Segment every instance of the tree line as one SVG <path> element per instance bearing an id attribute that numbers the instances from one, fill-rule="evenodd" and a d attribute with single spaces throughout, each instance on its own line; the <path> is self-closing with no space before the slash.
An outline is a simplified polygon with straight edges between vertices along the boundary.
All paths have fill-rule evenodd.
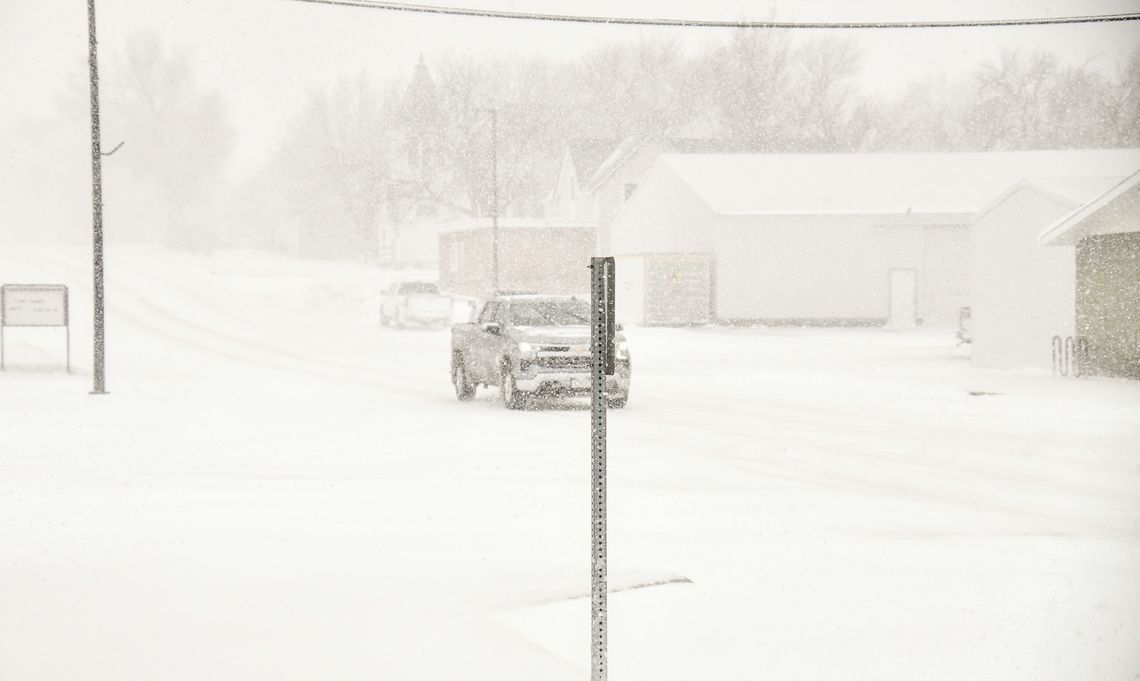
<path id="1" fill-rule="evenodd" d="M 168 245 L 203 250 L 218 242 L 218 223 L 228 223 L 226 230 L 266 240 L 266 233 L 285 230 L 275 243 L 305 235 L 335 241 L 329 252 L 375 253 L 386 229 L 392 238 L 408 223 L 490 214 L 496 188 L 501 215 L 540 216 L 567 140 L 578 138 L 622 139 L 634 135 L 713 139 L 728 152 L 794 152 L 975 151 L 1080 148 L 1140 147 L 1140 45 L 1111 70 L 1061 63 L 1052 52 L 1011 50 L 979 62 L 963 76 L 926 78 L 888 96 L 866 88 L 858 42 L 832 36 L 796 40 L 779 31 L 739 30 L 712 46 L 691 54 L 676 39 L 648 38 L 605 45 L 572 62 L 462 54 L 423 60 L 407 73 L 378 83 L 362 77 L 310 93 L 264 167 L 240 186 L 227 188 L 220 183 L 234 140 L 221 93 L 199 86 L 182 55 L 163 49 L 151 35 L 135 36 L 119 63 L 125 82 L 105 88 L 109 127 L 131 132 L 128 172 L 150 189 L 146 199 Z M 491 176 L 491 144 L 498 161 L 497 184 Z M 498 122 L 493 135 L 490 108 Z"/>

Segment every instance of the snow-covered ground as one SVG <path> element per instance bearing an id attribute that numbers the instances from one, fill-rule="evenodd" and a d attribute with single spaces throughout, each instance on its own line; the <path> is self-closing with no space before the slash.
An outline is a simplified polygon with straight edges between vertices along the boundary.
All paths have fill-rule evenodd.
<path id="1" fill-rule="evenodd" d="M 0 283 L 66 283 L 72 286 L 74 374 L 61 372 L 63 337 L 59 330 L 9 329 L 8 371 L 0 376 L 0 681 L 96 679 L 585 679 L 588 675 L 589 422 L 582 402 L 556 402 L 523 412 L 506 411 L 489 389 L 470 404 L 455 401 L 448 380 L 448 332 L 381 329 L 375 312 L 379 293 L 396 273 L 238 252 L 203 258 L 146 250 L 108 251 L 108 396 L 90 396 L 89 259 L 81 252 L 5 248 L 0 254 Z M 894 333 L 880 330 L 652 329 L 628 329 L 635 370 L 630 406 L 610 414 L 610 679 L 931 679 L 1140 679 L 1140 383 L 975 371 L 949 332 Z"/>

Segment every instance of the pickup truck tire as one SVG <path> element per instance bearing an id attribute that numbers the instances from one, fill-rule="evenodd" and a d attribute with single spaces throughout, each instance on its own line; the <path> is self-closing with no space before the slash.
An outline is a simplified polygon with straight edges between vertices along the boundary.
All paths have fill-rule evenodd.
<path id="1" fill-rule="evenodd" d="M 623 396 L 619 398 L 612 398 L 608 399 L 608 408 L 615 409 L 621 409 L 625 407 L 627 403 L 628 396 Z"/>
<path id="2" fill-rule="evenodd" d="M 453 357 L 452 368 L 452 379 L 455 389 L 457 399 L 461 401 L 470 401 L 475 395 L 476 389 L 476 385 L 469 382 L 464 360 L 461 354 L 457 354 Z"/>
<path id="3" fill-rule="evenodd" d="M 525 400 L 524 395 L 518 388 L 513 372 L 508 364 L 504 363 L 501 369 L 501 374 L 500 389 L 504 404 L 507 409 L 516 410 L 522 408 Z"/>

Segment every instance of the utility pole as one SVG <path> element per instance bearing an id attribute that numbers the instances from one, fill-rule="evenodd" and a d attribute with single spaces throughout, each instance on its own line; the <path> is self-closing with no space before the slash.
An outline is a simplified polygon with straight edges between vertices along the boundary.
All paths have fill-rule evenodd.
<path id="1" fill-rule="evenodd" d="M 492 201 L 492 281 L 495 294 L 499 293 L 499 233 L 498 218 L 499 210 L 498 187 L 497 156 L 497 109 L 490 108 L 492 128 L 492 190 L 493 194 Z"/>
<path id="2" fill-rule="evenodd" d="M 87 0 L 89 41 L 89 63 L 91 130 L 93 228 L 93 264 L 94 374 L 92 394 L 106 394 L 105 375 L 104 294 L 102 200 L 101 154 L 98 82 L 95 0 Z"/>

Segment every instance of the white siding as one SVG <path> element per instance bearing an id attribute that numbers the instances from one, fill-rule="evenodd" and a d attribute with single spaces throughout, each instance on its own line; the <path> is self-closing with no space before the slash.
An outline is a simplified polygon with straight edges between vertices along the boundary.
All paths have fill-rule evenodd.
<path id="1" fill-rule="evenodd" d="M 650 171 L 611 224 L 611 255 L 676 254 L 711 254 L 715 262 L 718 317 L 723 320 L 816 321 L 844 320 L 873 323 L 887 320 L 890 268 L 915 268 L 918 272 L 918 314 L 924 326 L 952 327 L 957 321 L 958 309 L 966 304 L 965 225 L 945 225 L 947 215 L 718 215 L 694 193 L 667 164 L 658 164 Z M 944 226 L 925 226 L 922 221 Z"/>
<path id="2" fill-rule="evenodd" d="M 966 276 L 964 250 L 968 230 L 963 226 L 935 227 L 890 224 L 892 216 L 834 216 L 757 216 L 725 217 L 717 237 L 718 313 L 724 319 L 793 320 L 885 320 L 889 313 L 889 271 L 893 268 L 914 268 L 918 277 L 918 316 L 924 326 L 950 327 L 957 322 L 957 310 L 965 304 Z"/>
<path id="3" fill-rule="evenodd" d="M 659 163 L 650 172 L 634 194 L 617 215 L 610 226 L 610 249 L 605 255 L 634 255 L 654 253 L 711 253 L 713 245 L 712 233 L 718 217 L 665 165 Z"/>
<path id="4" fill-rule="evenodd" d="M 1051 369 L 1051 340 L 1054 335 L 1068 336 L 1074 334 L 1075 284 L 1075 256 L 1072 246 L 1041 246 L 1037 237 L 1041 231 L 1075 207 L 1023 186 L 1013 192 L 978 220 L 972 228 L 970 256 L 970 296 L 973 328 L 972 361 L 977 367 Z"/>
<path id="5" fill-rule="evenodd" d="M 644 257 L 640 256 L 615 257 L 616 313 L 616 321 L 623 324 L 634 325 L 644 324 L 645 318 L 645 266 Z"/>
<path id="6" fill-rule="evenodd" d="M 968 268 L 970 231 L 967 225 L 953 226 L 930 226 L 923 230 L 923 251 L 919 282 L 919 315 L 925 327 L 954 328 L 958 325 L 960 308 L 968 304 Z"/>

